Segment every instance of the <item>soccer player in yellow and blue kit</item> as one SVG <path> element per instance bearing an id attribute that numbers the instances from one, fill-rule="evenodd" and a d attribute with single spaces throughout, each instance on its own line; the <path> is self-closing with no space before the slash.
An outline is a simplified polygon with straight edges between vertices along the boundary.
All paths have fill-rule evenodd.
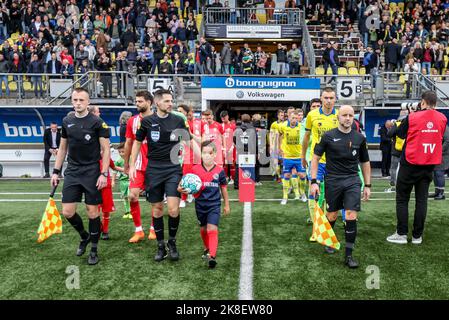
<path id="1" fill-rule="evenodd" d="M 281 152 L 284 164 L 283 167 L 283 199 L 280 204 L 284 205 L 287 203 L 290 184 L 295 192 L 295 199 L 300 199 L 301 194 L 304 202 L 308 200 L 305 194 L 305 188 L 301 184 L 302 188 L 299 188 L 298 175 L 300 176 L 302 182 L 305 182 L 305 170 L 302 166 L 301 161 L 301 144 L 300 135 L 301 128 L 300 123 L 303 114 L 296 110 L 293 110 L 290 115 L 289 118 L 285 124 L 279 127 L 279 136 L 281 148 Z"/>
<path id="2" fill-rule="evenodd" d="M 270 152 L 271 160 L 272 174 L 279 183 L 281 180 L 281 164 L 282 160 L 279 155 L 280 147 L 278 143 L 279 132 L 279 128 L 284 122 L 284 111 L 280 109 L 277 112 L 277 121 L 273 122 L 270 127 L 270 135 L 269 133 L 270 141 Z"/>
<path id="3" fill-rule="evenodd" d="M 308 177 L 310 182 L 310 167 L 306 160 L 306 153 L 310 137 L 312 141 L 310 151 L 312 155 L 316 144 L 318 144 L 325 132 L 332 130 L 338 126 L 338 111 L 335 107 L 336 99 L 336 93 L 334 89 L 326 86 L 321 95 L 321 107 L 311 111 L 307 116 L 305 128 L 306 132 L 305 131 L 302 147 L 302 163 L 303 167 L 308 168 Z M 325 155 L 323 155 L 319 162 L 317 177 L 317 182 L 324 182 L 324 176 L 326 173 L 326 162 Z M 310 194 L 310 185 L 309 188 L 309 213 L 313 222 L 313 218 L 315 203 L 315 199 Z M 315 241 L 312 235 L 309 241 Z"/>

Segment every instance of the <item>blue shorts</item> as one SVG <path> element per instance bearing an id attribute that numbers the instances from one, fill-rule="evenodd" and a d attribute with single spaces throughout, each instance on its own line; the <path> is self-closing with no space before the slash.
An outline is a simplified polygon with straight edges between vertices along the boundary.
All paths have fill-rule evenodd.
<path id="1" fill-rule="evenodd" d="M 210 224 L 218 226 L 219 224 L 220 217 L 221 211 L 221 205 L 202 204 L 195 201 L 195 208 L 198 222 L 201 227 L 205 226 L 208 224 Z"/>
<path id="2" fill-rule="evenodd" d="M 284 159 L 283 168 L 282 174 L 289 173 L 291 173 L 293 168 L 295 168 L 298 173 L 304 173 L 307 171 L 303 168 L 302 163 L 300 158 L 296 159 Z"/>
<path id="3" fill-rule="evenodd" d="M 319 163 L 318 168 L 318 170 L 316 180 L 320 181 L 320 182 L 324 181 L 324 177 L 326 174 L 326 164 L 324 163 Z M 308 170 L 307 175 L 309 180 L 311 180 L 311 162 L 309 162 Z"/>

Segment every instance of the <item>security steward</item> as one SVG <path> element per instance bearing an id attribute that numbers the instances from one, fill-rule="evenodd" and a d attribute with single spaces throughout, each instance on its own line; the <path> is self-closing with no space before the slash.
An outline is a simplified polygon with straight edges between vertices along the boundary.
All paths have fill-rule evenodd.
<path id="1" fill-rule="evenodd" d="M 339 109 L 338 120 L 338 127 L 327 132 L 322 136 L 321 141 L 314 147 L 314 154 L 311 163 L 311 195 L 316 198 L 319 193 L 320 188 L 317 180 L 318 164 L 323 154 L 326 153 L 325 197 L 327 204 L 327 218 L 333 228 L 337 219 L 337 215 L 339 210 L 345 209 L 346 214 L 345 237 L 346 242 L 345 249 L 345 265 L 351 268 L 358 268 L 358 262 L 352 258 L 352 253 L 356 239 L 357 229 L 357 214 L 361 207 L 361 181 L 358 172 L 360 163 L 365 183 L 363 191 L 363 200 L 368 200 L 370 196 L 370 190 L 371 186 L 370 181 L 371 170 L 367 146 L 365 137 L 360 133 L 352 129 L 354 118 L 354 111 L 352 107 L 348 105 L 344 105 Z M 330 254 L 335 253 L 334 249 L 326 246 L 325 251 Z"/>
<path id="2" fill-rule="evenodd" d="M 397 132 L 397 136 L 405 140 L 402 152 L 397 180 L 396 197 L 397 228 L 395 233 L 387 238 L 388 242 L 400 244 L 407 244 L 408 226 L 408 204 L 413 187 L 415 188 L 415 196 L 416 202 L 412 238 L 412 244 L 421 244 L 427 210 L 427 202 L 429 186 L 432 179 L 434 167 L 442 162 L 442 144 L 447 122 L 447 118 L 441 113 L 435 110 L 437 101 L 437 96 L 435 92 L 431 91 L 427 91 L 422 94 L 422 99 L 416 112 L 410 113 L 402 122 Z"/>
<path id="3" fill-rule="evenodd" d="M 88 109 L 89 101 L 89 94 L 84 88 L 75 88 L 72 94 L 72 104 L 76 113 L 69 115 L 63 119 L 60 145 L 51 179 L 51 185 L 55 187 L 58 183 L 64 160 L 67 154 L 68 165 L 64 174 L 65 178 L 62 193 L 62 206 L 63 214 L 82 238 L 76 255 L 81 257 L 85 252 L 90 241 L 92 245 L 88 261 L 88 265 L 96 265 L 99 260 L 97 250 L 101 224 L 97 205 L 102 204 L 101 191 L 107 184 L 110 154 L 109 129 L 102 119 L 90 113 Z M 89 233 L 84 228 L 83 221 L 80 216 L 76 213 L 77 203 L 81 202 L 83 193 L 89 219 Z M 102 168 L 100 168 L 100 157 L 102 161 Z"/>

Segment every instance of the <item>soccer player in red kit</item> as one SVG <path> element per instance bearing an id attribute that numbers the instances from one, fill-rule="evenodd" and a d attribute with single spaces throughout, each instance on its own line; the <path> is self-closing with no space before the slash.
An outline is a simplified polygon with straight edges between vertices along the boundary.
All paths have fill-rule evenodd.
<path id="1" fill-rule="evenodd" d="M 229 116 L 227 111 L 223 111 L 219 114 L 222 121 L 222 127 L 224 132 L 223 136 L 224 150 L 225 150 L 224 155 L 225 156 L 224 161 L 224 168 L 226 175 L 228 179 L 228 184 L 233 184 L 233 179 L 235 167 L 236 151 L 233 141 L 233 135 L 236 128 L 236 124 L 229 121 Z"/>
<path id="2" fill-rule="evenodd" d="M 202 112 L 202 118 L 203 116 L 205 121 L 202 122 L 201 133 L 202 141 L 211 141 L 215 143 L 216 149 L 216 156 L 215 161 L 218 165 L 223 166 L 224 161 L 223 150 L 224 152 L 223 136 L 224 132 L 223 128 L 221 124 L 215 121 L 211 110 L 206 110 Z"/>
<path id="3" fill-rule="evenodd" d="M 134 180 L 130 179 L 129 192 L 129 197 L 131 213 L 135 227 L 135 232 L 128 242 L 132 243 L 136 243 L 144 239 L 145 235 L 143 229 L 141 221 L 141 214 L 139 202 L 139 198 L 141 191 L 145 190 L 145 173 L 148 161 L 147 155 L 148 149 L 146 138 L 142 143 L 139 154 L 136 161 L 136 176 Z M 145 117 L 153 114 L 151 107 L 153 103 L 153 97 L 148 91 L 141 91 L 136 94 L 136 106 L 139 113 L 129 119 L 127 123 L 124 162 L 125 160 L 125 173 L 128 173 L 129 169 L 129 159 L 131 152 L 132 146 L 136 138 L 136 133 L 140 126 L 141 120 Z M 148 239 L 152 240 L 156 239 L 153 224 L 153 217 Z"/>
<path id="4" fill-rule="evenodd" d="M 192 173 L 197 175 L 202 180 L 202 188 L 198 193 L 194 194 L 195 200 L 195 208 L 198 221 L 200 225 L 200 232 L 204 247 L 204 251 L 203 258 L 207 259 L 209 268 L 213 268 L 217 265 L 216 258 L 218 243 L 218 228 L 221 212 L 221 194 L 223 197 L 224 202 L 223 215 L 230 215 L 229 197 L 227 190 L 227 183 L 225 174 L 223 168 L 217 165 L 214 161 L 217 151 L 214 142 L 210 141 L 206 141 L 201 144 L 201 150 L 202 164 L 195 165 L 192 169 Z M 182 193 L 187 193 L 179 184 L 178 191 Z"/>
<path id="5" fill-rule="evenodd" d="M 109 240 L 109 229 L 108 229 L 110 217 L 111 212 L 115 212 L 115 208 L 113 200 L 113 195 L 112 188 L 113 190 L 112 181 L 109 172 L 108 174 L 107 181 L 107 185 L 101 191 L 102 199 L 102 203 L 98 206 L 102 213 L 102 220 L 101 233 L 102 231 L 101 238 L 103 240 Z M 111 158 L 109 165 L 110 169 L 116 170 L 116 168 L 113 160 Z M 100 160 L 100 167 L 102 167 L 102 160 Z"/>

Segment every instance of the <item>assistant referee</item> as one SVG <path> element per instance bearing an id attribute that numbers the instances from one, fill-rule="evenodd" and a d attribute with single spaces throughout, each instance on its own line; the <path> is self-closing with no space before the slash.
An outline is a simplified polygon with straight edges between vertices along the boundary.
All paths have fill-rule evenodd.
<path id="1" fill-rule="evenodd" d="M 76 256 L 84 255 L 88 242 L 92 243 L 91 251 L 88 260 L 88 265 L 95 265 L 99 262 L 97 247 L 100 235 L 101 220 L 99 216 L 98 205 L 102 203 L 101 191 L 107 184 L 110 154 L 109 129 L 103 120 L 89 112 L 88 108 L 89 102 L 89 94 L 84 88 L 75 88 L 71 98 L 75 113 L 63 118 L 60 147 L 51 179 L 51 185 L 55 187 L 58 183 L 64 160 L 67 154 L 68 165 L 64 175 L 64 184 L 62 192 L 62 206 L 63 214 L 81 237 L 81 241 Z M 81 217 L 76 213 L 77 203 L 81 202 L 83 193 L 89 219 L 89 233 L 85 230 Z M 100 168 L 100 159 L 102 159 L 102 168 Z"/>
<path id="2" fill-rule="evenodd" d="M 352 253 L 356 239 L 357 229 L 357 214 L 361 207 L 361 181 L 358 174 L 360 162 L 365 183 L 363 194 L 364 200 L 368 200 L 370 196 L 370 179 L 371 171 L 367 146 L 365 137 L 360 133 L 352 129 L 352 125 L 354 120 L 354 109 L 350 106 L 346 105 L 339 108 L 338 121 L 338 127 L 327 132 L 322 136 L 321 141 L 314 147 L 314 154 L 311 163 L 311 196 L 316 197 L 319 193 L 319 185 L 317 179 L 319 161 L 323 154 L 326 153 L 325 197 L 327 204 L 327 218 L 333 228 L 337 218 L 338 210 L 346 209 L 345 241 L 346 239 L 345 261 L 345 265 L 351 268 L 358 268 L 358 262 L 352 258 Z M 335 253 L 334 249 L 329 247 L 325 247 L 326 253 Z"/>
<path id="3" fill-rule="evenodd" d="M 169 237 L 167 244 L 171 260 L 176 261 L 180 258 L 176 245 L 176 236 L 180 220 L 179 211 L 180 194 L 177 189 L 182 176 L 182 170 L 179 160 L 179 155 L 180 135 L 185 140 L 190 140 L 190 135 L 183 119 L 179 116 L 172 114 L 173 104 L 173 96 L 169 90 L 157 90 L 154 95 L 154 102 L 157 108 L 157 112 L 142 119 L 140 128 L 136 131 L 136 140 L 133 145 L 131 154 L 129 176 L 132 181 L 136 175 L 135 162 L 140 151 L 141 143 L 146 137 L 148 146 L 148 161 L 145 180 L 147 199 L 151 204 L 154 218 L 154 227 L 158 243 L 158 250 L 153 260 L 160 262 L 168 256 L 164 240 L 164 233 L 163 208 L 164 194 L 167 198 Z"/>

